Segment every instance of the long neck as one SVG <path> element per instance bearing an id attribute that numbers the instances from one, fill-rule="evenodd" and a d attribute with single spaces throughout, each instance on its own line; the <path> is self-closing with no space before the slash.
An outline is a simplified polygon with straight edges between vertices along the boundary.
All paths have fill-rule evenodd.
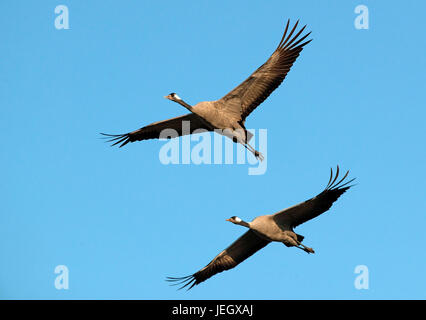
<path id="1" fill-rule="evenodd" d="M 250 224 L 242 220 L 236 224 L 243 226 L 247 228 L 250 228 Z"/>
<path id="2" fill-rule="evenodd" d="M 192 112 L 193 110 L 192 106 L 188 104 L 181 99 L 179 100 L 175 100 L 175 102 L 176 102 L 183 106 L 187 109 Z"/>

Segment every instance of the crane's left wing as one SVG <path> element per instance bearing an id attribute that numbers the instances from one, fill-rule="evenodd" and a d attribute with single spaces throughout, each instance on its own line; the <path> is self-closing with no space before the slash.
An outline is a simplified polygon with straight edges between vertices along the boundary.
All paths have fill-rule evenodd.
<path id="1" fill-rule="evenodd" d="M 249 230 L 226 249 L 220 253 L 206 266 L 197 272 L 189 276 L 176 278 L 174 277 L 168 277 L 166 281 L 174 282 L 178 285 L 182 285 L 181 289 L 188 286 L 188 290 L 218 273 L 233 268 L 267 245 L 270 241 L 260 238 L 253 230 Z"/>
<path id="2" fill-rule="evenodd" d="M 333 203 L 345 192 L 352 186 L 348 186 L 355 178 L 343 183 L 349 173 L 349 171 L 345 174 L 343 178 L 336 182 L 339 175 L 339 166 L 337 166 L 337 171 L 333 180 L 333 170 L 331 170 L 330 180 L 325 189 L 318 195 L 306 201 L 281 211 L 273 215 L 273 219 L 279 224 L 289 226 L 293 228 L 303 223 L 316 217 L 330 209 Z"/>
<path id="3" fill-rule="evenodd" d="M 222 98 L 216 101 L 216 105 L 219 109 L 223 109 L 232 117 L 238 121 L 244 121 L 247 116 L 271 94 L 282 82 L 305 45 L 309 43 L 312 39 L 302 43 L 310 33 L 298 38 L 304 30 L 305 26 L 293 37 L 292 36 L 296 29 L 298 20 L 292 29 L 288 34 L 290 21 L 288 19 L 284 34 L 278 46 L 269 59 L 243 82 Z"/>
<path id="4" fill-rule="evenodd" d="M 205 124 L 199 116 L 193 113 L 190 113 L 185 115 L 161 121 L 156 122 L 131 132 L 123 134 L 110 134 L 100 133 L 109 140 L 106 142 L 113 142 L 112 146 L 119 144 L 120 148 L 130 142 L 152 139 L 158 139 L 162 138 L 162 134 L 164 134 L 165 138 L 169 138 L 191 134 L 200 129 L 211 131 Z M 174 132 L 177 136 L 166 136 L 166 130 L 171 130 L 169 129 L 175 130 L 168 133 Z M 185 123 L 188 125 L 185 127 Z"/>

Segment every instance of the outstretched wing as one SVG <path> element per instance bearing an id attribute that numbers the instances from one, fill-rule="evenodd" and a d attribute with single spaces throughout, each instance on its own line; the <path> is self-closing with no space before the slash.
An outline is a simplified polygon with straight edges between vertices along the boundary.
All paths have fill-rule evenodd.
<path id="1" fill-rule="evenodd" d="M 287 34 L 289 28 L 290 20 L 288 20 L 284 34 L 278 46 L 269 59 L 248 78 L 238 86 L 222 98 L 216 102 L 217 107 L 224 110 L 238 120 L 244 121 L 247 116 L 273 92 L 281 83 L 284 79 L 305 45 L 309 43 L 311 40 L 301 43 L 304 40 L 309 36 L 310 32 L 299 39 L 299 37 L 304 30 L 305 26 L 293 37 L 292 36 L 295 31 L 299 21 L 297 21 L 291 31 Z"/>
<path id="2" fill-rule="evenodd" d="M 332 168 L 329 182 L 324 190 L 316 196 L 306 201 L 281 211 L 273 215 L 273 218 L 277 224 L 289 226 L 293 228 L 305 222 L 314 218 L 327 211 L 338 198 L 351 187 L 347 185 L 356 179 L 355 178 L 343 183 L 349 173 L 349 171 L 345 174 L 343 178 L 336 182 L 339 175 L 339 166 L 337 166 L 337 171 L 333 180 L 333 172 Z"/>
<path id="3" fill-rule="evenodd" d="M 168 276 L 167 281 L 176 282 L 176 285 L 182 285 L 181 288 L 189 286 L 188 290 L 218 273 L 233 268 L 267 245 L 270 241 L 260 238 L 253 230 L 249 230 L 226 249 L 219 254 L 206 266 L 204 268 L 193 274 L 185 277 L 176 278 Z"/>
<path id="4" fill-rule="evenodd" d="M 110 134 L 100 133 L 109 139 L 108 142 L 113 142 L 112 146 L 120 144 L 119 148 L 130 142 L 152 139 L 158 139 L 162 133 L 167 133 L 162 130 L 171 129 L 175 130 L 177 134 L 176 136 L 180 136 L 191 134 L 198 129 L 210 130 L 196 114 L 191 113 L 186 115 L 162 121 L 156 122 L 134 131 L 129 133 L 121 134 Z M 175 133 L 171 131 L 169 133 Z"/>

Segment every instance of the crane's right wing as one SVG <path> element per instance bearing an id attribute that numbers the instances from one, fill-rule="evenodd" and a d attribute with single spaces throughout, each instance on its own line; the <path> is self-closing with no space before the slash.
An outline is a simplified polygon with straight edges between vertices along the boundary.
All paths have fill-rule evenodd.
<path id="1" fill-rule="evenodd" d="M 168 277 L 166 281 L 174 282 L 178 285 L 182 285 L 181 289 L 188 286 L 188 290 L 218 273 L 233 268 L 267 245 L 270 241 L 260 238 L 253 230 L 249 230 L 226 249 L 219 254 L 206 266 L 197 272 L 189 276 L 176 278 L 174 277 Z"/>
<path id="2" fill-rule="evenodd" d="M 166 129 L 171 129 L 176 130 L 177 136 L 181 136 L 191 134 L 198 129 L 210 130 L 204 123 L 198 115 L 191 113 L 186 115 L 177 117 L 170 119 L 153 123 L 135 131 L 123 134 L 110 134 L 100 133 L 109 139 L 108 142 L 113 142 L 112 146 L 116 145 L 121 143 L 120 148 L 130 142 L 152 139 L 159 139 L 162 133 L 164 134 Z M 188 131 L 184 125 L 184 122 L 189 122 Z"/>
<path id="3" fill-rule="evenodd" d="M 349 173 L 349 171 L 345 174 L 343 178 L 336 182 L 339 175 L 339 167 L 338 165 L 336 174 L 333 179 L 333 170 L 331 170 L 330 180 L 325 189 L 318 195 L 308 200 L 283 210 L 273 215 L 273 218 L 277 224 L 289 226 L 293 228 L 303 223 L 316 217 L 330 209 L 334 202 L 352 186 L 348 186 L 355 178 L 348 181 L 344 182 Z"/>
<path id="4" fill-rule="evenodd" d="M 292 36 L 298 26 L 298 20 L 289 33 L 289 28 L 290 20 L 288 20 L 283 36 L 278 46 L 268 60 L 239 85 L 223 97 L 216 101 L 216 106 L 221 109 L 225 110 L 229 115 L 238 121 L 244 121 L 247 116 L 271 94 L 284 80 L 293 64 L 303 49 L 303 47 L 312 40 L 303 41 L 309 36 L 310 32 L 299 38 L 306 26 L 304 26 L 293 38 Z"/>

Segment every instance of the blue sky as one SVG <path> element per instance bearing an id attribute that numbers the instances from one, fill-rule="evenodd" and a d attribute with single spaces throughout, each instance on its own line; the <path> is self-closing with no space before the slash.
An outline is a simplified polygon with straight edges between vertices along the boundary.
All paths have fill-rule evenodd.
<path id="1" fill-rule="evenodd" d="M 425 99 L 425 2 L 409 1 L 393 4 L 386 1 L 213 1 L 45 1 L 2 1 L 0 5 L 1 58 L 0 63 L 0 125 L 3 136 L 1 152 L 0 279 L 0 299 L 416 299 L 426 299 L 425 221 L 426 202 Z M 285 81 L 246 121 L 247 128 L 268 130 L 267 172 L 256 177 L 247 174 L 248 165 L 161 165 L 158 155 L 164 141 L 149 141 L 131 144 L 122 149 L 112 148 L 99 139 L 98 132 L 122 133 L 150 123 L 186 113 L 182 107 L 162 98 L 173 91 L 190 103 L 218 99 L 242 81 L 268 58 L 279 41 L 287 18 L 307 24 L 314 40 L 304 49 Z M 320 192 L 328 180 L 330 167 L 338 165 L 357 179 L 358 185 L 342 196 L 329 212 L 297 229 L 305 238 L 305 243 L 316 250 L 315 256 L 274 243 L 232 270 L 220 274 L 188 292 L 177 291 L 163 280 L 167 276 L 187 275 L 200 269 L 246 230 L 224 221 L 235 214 L 246 220 L 274 212 L 307 199 Z M 356 30 L 354 8 L 360 4 L 368 5 L 370 18 L 369 30 Z M 68 6 L 70 30 L 55 29 L 55 6 L 62 4 Z M 357 290 L 354 285 L 356 265 L 367 265 L 369 272 L 369 290 Z M 57 265 L 69 267 L 69 290 L 57 290 L 54 285 Z"/>

